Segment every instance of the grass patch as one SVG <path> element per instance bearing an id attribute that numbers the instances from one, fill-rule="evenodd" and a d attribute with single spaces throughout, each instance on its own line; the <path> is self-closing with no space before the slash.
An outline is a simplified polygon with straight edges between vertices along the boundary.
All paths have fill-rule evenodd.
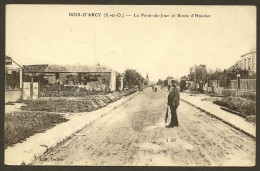
<path id="1" fill-rule="evenodd" d="M 57 98 L 30 100 L 23 100 L 22 102 L 26 104 L 27 105 L 21 108 L 22 110 L 31 111 L 39 111 L 54 112 L 69 113 L 88 112 L 93 111 L 105 106 L 110 103 L 115 101 L 123 97 L 131 94 L 137 91 L 135 90 L 126 90 L 128 91 L 116 92 L 105 95 L 91 95 L 84 97 L 86 98 L 72 99 L 62 98 Z"/>
<path id="2" fill-rule="evenodd" d="M 44 132 L 44 131 L 49 129 L 60 123 L 65 122 L 68 120 L 62 116 L 63 115 L 45 112 L 41 112 L 21 111 L 15 111 L 17 112 L 13 112 L 5 114 L 5 122 L 4 147 L 6 148 L 15 144 L 23 141 L 27 138 L 37 133 Z"/>
<path id="3" fill-rule="evenodd" d="M 24 102 L 26 105 L 25 107 L 21 108 L 22 110 L 31 111 L 38 111 L 55 112 L 59 112 L 63 113 L 72 112 L 72 113 L 81 112 L 91 111 L 99 107 L 94 106 L 91 102 L 91 100 L 85 99 L 73 100 L 69 100 L 62 98 L 60 99 L 46 99 L 28 100 Z"/>

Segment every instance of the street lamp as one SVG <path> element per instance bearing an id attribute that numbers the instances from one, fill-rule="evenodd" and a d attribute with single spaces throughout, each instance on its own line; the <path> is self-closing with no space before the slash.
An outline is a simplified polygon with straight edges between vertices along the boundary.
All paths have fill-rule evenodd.
<path id="1" fill-rule="evenodd" d="M 239 96 L 240 84 L 240 74 L 237 74 L 237 98 Z"/>

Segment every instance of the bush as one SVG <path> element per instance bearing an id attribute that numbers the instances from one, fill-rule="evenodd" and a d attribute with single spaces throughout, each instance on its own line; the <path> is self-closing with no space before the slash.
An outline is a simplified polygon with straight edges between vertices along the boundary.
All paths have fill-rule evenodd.
<path id="1" fill-rule="evenodd" d="M 226 107 L 233 110 L 237 111 L 243 114 L 250 115 L 256 115 L 256 102 L 252 100 L 244 99 L 246 98 L 236 97 L 226 97 L 228 98 L 224 98 L 221 100 L 217 100 L 213 102 L 215 104 Z"/>
<path id="2" fill-rule="evenodd" d="M 22 141 L 31 136 L 37 133 L 42 132 L 53 127 L 57 124 L 68 121 L 67 120 L 67 119 L 62 116 L 63 115 L 44 112 L 39 112 L 21 111 L 18 111 L 14 112 L 5 114 L 5 125 L 4 140 L 4 144 L 5 148 L 12 145 Z"/>
<path id="3" fill-rule="evenodd" d="M 223 89 L 222 92 L 223 96 L 227 97 L 231 96 L 235 97 L 233 96 L 236 96 L 236 90 L 228 89 Z"/>
<path id="4" fill-rule="evenodd" d="M 250 100 L 254 100 L 255 102 L 256 98 L 256 93 L 247 93 L 245 94 L 241 94 L 240 97 Z"/>
<path id="5" fill-rule="evenodd" d="M 198 89 L 197 89 L 190 90 L 190 93 L 195 94 L 201 94 L 205 93 L 205 92 Z"/>
<path id="6" fill-rule="evenodd" d="M 256 123 L 256 115 L 250 115 L 246 117 L 246 120 L 250 122 Z"/>

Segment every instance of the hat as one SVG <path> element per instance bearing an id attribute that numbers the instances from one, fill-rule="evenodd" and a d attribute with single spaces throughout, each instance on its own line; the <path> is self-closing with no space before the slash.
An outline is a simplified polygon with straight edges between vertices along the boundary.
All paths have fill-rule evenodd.
<path id="1" fill-rule="evenodd" d="M 178 85 L 177 81 L 173 80 L 172 79 L 171 84 L 172 86 L 176 87 Z"/>

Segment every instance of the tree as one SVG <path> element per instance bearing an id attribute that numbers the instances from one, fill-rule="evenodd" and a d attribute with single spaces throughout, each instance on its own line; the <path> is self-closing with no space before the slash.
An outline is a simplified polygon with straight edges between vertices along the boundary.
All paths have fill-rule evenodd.
<path id="1" fill-rule="evenodd" d="M 240 68 L 233 68 L 231 69 L 225 70 L 222 72 L 220 74 L 216 79 L 220 80 L 219 81 L 220 87 L 228 88 L 230 84 L 231 80 L 233 80 L 237 79 L 237 74 L 240 74 L 240 78 L 242 79 L 246 79 L 249 78 L 249 72 L 246 70 L 244 70 Z"/>
<path id="2" fill-rule="evenodd" d="M 163 82 L 160 78 L 157 83 L 157 85 L 162 85 L 163 83 Z"/>
<path id="3" fill-rule="evenodd" d="M 124 79 L 126 84 L 130 87 L 128 88 L 132 88 L 136 85 L 140 85 L 138 84 L 143 83 L 144 79 L 141 75 L 140 73 L 139 73 L 135 70 L 131 69 L 127 69 L 125 72 L 125 79 Z"/>
<path id="4" fill-rule="evenodd" d="M 192 81 L 194 81 L 195 84 L 199 84 L 202 80 L 203 83 L 206 83 L 207 81 L 207 74 L 206 65 L 204 65 L 200 64 L 199 66 L 195 65 L 194 67 L 190 68 L 190 77 Z"/>
<path id="5" fill-rule="evenodd" d="M 182 80 L 186 80 L 184 81 L 188 80 L 188 76 L 183 76 L 179 79 Z"/>
<path id="6" fill-rule="evenodd" d="M 163 86 L 168 86 L 168 80 L 167 79 L 163 81 Z"/>
<path id="7" fill-rule="evenodd" d="M 219 78 L 222 73 L 222 71 L 221 70 L 217 68 L 212 74 L 209 74 L 209 79 L 211 80 L 215 80 Z"/>

